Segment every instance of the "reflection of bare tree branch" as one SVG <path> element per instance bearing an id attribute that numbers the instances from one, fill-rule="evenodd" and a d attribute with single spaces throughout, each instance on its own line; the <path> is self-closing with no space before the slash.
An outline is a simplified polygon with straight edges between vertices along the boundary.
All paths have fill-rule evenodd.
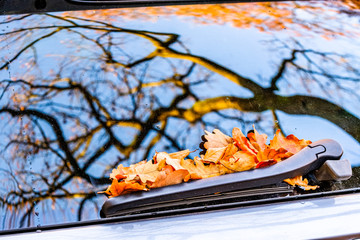
<path id="1" fill-rule="evenodd" d="M 15 117 L 20 116 L 30 116 L 28 117 L 34 116 L 46 121 L 52 127 L 55 134 L 59 143 L 59 147 L 62 149 L 66 156 L 67 161 L 71 164 L 75 172 L 76 171 L 81 170 L 77 162 L 72 155 L 70 150 L 63 135 L 63 132 L 57 120 L 53 117 L 36 110 L 26 109 L 28 110 L 18 110 L 7 108 L 3 108 L 1 109 L 0 110 L 0 114 L 3 113 L 8 113 Z"/>
<path id="2" fill-rule="evenodd" d="M 15 60 L 24 52 L 28 49 L 30 48 L 40 41 L 49 37 L 53 35 L 59 31 L 61 29 L 57 29 L 47 34 L 40 37 L 28 44 L 22 49 L 13 57 L 7 61 L 1 66 L 0 65 L 0 70 L 4 69 L 11 63 Z"/>
<path id="3" fill-rule="evenodd" d="M 275 110 L 273 109 L 271 110 L 274 121 L 274 129 L 275 131 L 279 129 L 281 134 L 284 136 L 286 136 L 286 135 L 279 121 L 279 119 Z"/>
<path id="4" fill-rule="evenodd" d="M 271 80 L 271 85 L 270 85 L 271 90 L 278 90 L 277 86 L 276 85 L 277 81 L 281 78 L 282 78 L 284 73 L 287 68 L 287 64 L 290 63 L 294 62 L 296 58 L 296 53 L 300 51 L 295 49 L 291 52 L 291 57 L 286 59 L 283 59 L 282 63 L 281 63 L 277 73 L 276 74 Z"/>
<path id="5" fill-rule="evenodd" d="M 273 109 L 280 110 L 290 114 L 301 114 L 317 116 L 328 120 L 334 123 L 343 129 L 357 140 L 360 141 L 360 129 L 357 127 L 360 122 L 358 118 L 339 106 L 319 98 L 307 96 L 298 96 L 284 97 L 273 94 L 265 94 L 267 96 L 250 98 L 224 97 L 217 97 L 196 102 L 191 109 L 178 109 L 166 112 L 164 114 L 161 118 L 176 117 L 183 118 L 190 122 L 194 122 L 198 120 L 204 115 L 213 111 L 217 111 L 227 109 L 236 109 L 245 112 L 260 112 Z"/>

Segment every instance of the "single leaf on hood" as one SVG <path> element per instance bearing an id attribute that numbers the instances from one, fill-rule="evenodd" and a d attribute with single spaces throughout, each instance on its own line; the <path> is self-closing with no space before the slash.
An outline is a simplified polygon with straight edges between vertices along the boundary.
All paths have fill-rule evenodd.
<path id="1" fill-rule="evenodd" d="M 220 160 L 220 164 L 233 171 L 237 172 L 249 170 L 255 168 L 257 161 L 256 156 L 246 151 L 237 151 L 232 157 L 227 160 L 224 159 Z"/>
<path id="2" fill-rule="evenodd" d="M 308 181 L 305 177 L 305 179 L 302 178 L 302 176 L 296 176 L 296 177 L 283 180 L 290 185 L 295 186 L 295 185 L 300 187 L 301 188 L 305 190 L 314 190 L 318 188 L 320 186 L 314 186 L 308 185 Z"/>
<path id="3" fill-rule="evenodd" d="M 277 131 L 273 139 L 273 140 L 270 141 L 270 148 L 279 149 L 279 148 L 283 148 L 292 153 L 293 154 L 295 154 L 308 145 L 311 144 L 311 141 L 307 140 L 300 140 L 296 137 L 294 135 L 290 135 L 286 137 L 283 136 L 280 132 L 280 130 L 277 130 Z"/>
<path id="4" fill-rule="evenodd" d="M 269 146 L 266 144 L 267 140 L 267 135 L 265 134 L 259 134 L 256 130 L 254 126 L 254 132 L 249 132 L 247 135 L 248 139 L 249 137 L 250 142 L 254 147 L 256 149 L 259 151 L 263 151 Z"/>
<path id="5" fill-rule="evenodd" d="M 214 148 L 218 148 L 225 147 L 230 143 L 232 143 L 232 138 L 226 135 L 219 130 L 217 129 L 216 129 L 212 131 L 214 132 L 212 133 L 211 133 L 205 130 L 205 135 L 203 135 L 203 137 L 206 141 L 204 143 L 204 147 L 205 149 Z"/>
<path id="6" fill-rule="evenodd" d="M 204 161 L 209 162 L 217 163 L 223 156 L 227 148 L 228 147 L 221 147 L 219 148 L 211 148 L 207 149 L 207 150 L 203 158 Z"/>
<path id="7" fill-rule="evenodd" d="M 150 183 L 147 185 L 151 188 L 155 188 L 167 186 L 177 184 L 182 183 L 185 177 L 189 174 L 188 170 L 182 169 L 178 170 L 172 171 L 161 171 L 158 176 L 156 180 L 152 183 Z"/>
<path id="8" fill-rule="evenodd" d="M 110 197 L 114 197 L 136 191 L 143 190 L 147 190 L 147 188 L 143 185 L 138 184 L 140 183 L 135 182 L 131 182 L 123 181 L 119 182 L 115 179 L 113 179 L 112 184 L 104 191 L 98 193 L 105 193 Z"/>
<path id="9" fill-rule="evenodd" d="M 255 155 L 257 154 L 257 150 L 251 144 L 245 136 L 241 131 L 240 129 L 235 127 L 234 129 L 233 127 L 232 135 L 234 142 L 235 140 L 235 145 L 242 150 L 251 154 Z"/>

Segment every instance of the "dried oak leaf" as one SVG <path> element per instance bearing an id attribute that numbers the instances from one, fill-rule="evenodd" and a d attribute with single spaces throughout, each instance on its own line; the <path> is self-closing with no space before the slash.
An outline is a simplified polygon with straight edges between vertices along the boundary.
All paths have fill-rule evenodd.
<path id="1" fill-rule="evenodd" d="M 127 173 L 126 180 L 135 180 L 138 176 L 142 183 L 145 183 L 149 181 L 152 182 L 156 181 L 158 174 L 159 176 L 158 163 L 153 165 L 152 161 L 142 161 L 138 163 L 130 166 Z"/>
<path id="2" fill-rule="evenodd" d="M 251 154 L 256 155 L 257 153 L 258 152 L 246 137 L 241 131 L 240 129 L 235 127 L 234 129 L 233 127 L 232 135 L 234 142 L 235 140 L 235 145 L 242 150 Z"/>
<path id="3" fill-rule="evenodd" d="M 239 148 L 235 146 L 235 144 L 233 143 L 231 143 L 227 145 L 225 152 L 222 158 L 223 159 L 227 160 L 232 157 L 235 153 L 239 151 Z"/>
<path id="4" fill-rule="evenodd" d="M 237 151 L 233 156 L 227 159 L 224 159 L 220 160 L 220 164 L 233 171 L 237 172 L 249 170 L 255 168 L 257 161 L 256 156 L 253 154 L 246 151 Z"/>
<path id="5" fill-rule="evenodd" d="M 219 130 L 220 129 L 216 129 L 212 131 L 214 132 L 212 133 L 211 133 L 205 130 L 205 135 L 203 135 L 204 141 L 204 147 L 205 149 L 216 148 L 226 147 L 228 144 L 233 142 L 233 141 L 231 137 L 226 135 Z"/>
<path id="6" fill-rule="evenodd" d="M 256 164 L 256 168 L 262 168 L 270 166 L 275 164 L 279 161 L 277 161 L 273 159 L 269 159 L 267 160 L 266 160 L 259 162 Z"/>
<path id="7" fill-rule="evenodd" d="M 220 159 L 224 156 L 225 150 L 226 152 L 227 147 L 221 147 L 219 148 L 211 148 L 207 149 L 207 150 L 203 158 L 203 161 L 208 162 L 218 163 Z"/>
<path id="8" fill-rule="evenodd" d="M 292 134 L 285 137 L 280 133 L 280 130 L 277 130 L 277 131 L 273 139 L 273 140 L 270 141 L 270 148 L 279 149 L 279 148 L 283 148 L 287 150 L 289 152 L 293 154 L 295 154 L 308 145 L 312 143 L 311 142 L 310 140 L 303 140 L 305 139 L 300 140 Z"/>
<path id="9" fill-rule="evenodd" d="M 189 174 L 188 170 L 182 169 L 178 170 L 166 171 L 169 169 L 165 167 L 164 170 L 160 171 L 160 172 L 157 178 L 153 183 L 149 183 L 148 186 L 150 188 L 155 188 L 167 186 L 177 184 L 182 183 L 185 177 Z"/>
<path id="10" fill-rule="evenodd" d="M 185 160 L 183 159 L 181 160 L 181 164 L 184 168 L 188 170 L 189 174 L 190 175 L 185 178 L 185 182 L 186 181 L 190 179 L 200 179 L 218 176 L 221 175 L 220 170 L 218 165 L 213 163 L 204 164 L 204 163 L 200 158 L 196 157 L 195 156 L 194 160 L 189 159 Z"/>
<path id="11" fill-rule="evenodd" d="M 308 181 L 305 177 L 305 179 L 302 179 L 302 176 L 296 176 L 296 177 L 283 180 L 290 185 L 295 186 L 295 185 L 300 187 L 304 189 L 305 190 L 314 190 L 318 188 L 320 186 L 314 186 L 308 185 Z"/>
<path id="12" fill-rule="evenodd" d="M 254 126 L 254 132 L 249 132 L 247 135 L 248 138 L 250 142 L 254 147 L 256 149 L 259 151 L 263 151 L 267 149 L 268 145 L 266 144 L 268 135 L 264 134 L 259 134 L 256 130 Z"/>
<path id="13" fill-rule="evenodd" d="M 181 166 L 180 161 L 184 158 L 177 159 L 169 157 L 171 156 L 165 152 L 160 152 L 156 154 L 156 157 L 157 161 L 161 162 L 161 161 L 165 160 L 166 164 L 169 165 L 170 165 L 176 170 L 185 169 Z"/>
<path id="14" fill-rule="evenodd" d="M 278 162 L 287 158 L 293 155 L 293 154 L 289 152 L 285 149 L 283 148 L 275 149 L 268 147 L 263 151 L 259 151 L 257 155 L 257 158 L 259 162 L 269 160 L 275 160 Z"/>
<path id="15" fill-rule="evenodd" d="M 126 175 L 128 171 L 128 167 L 124 167 L 121 163 L 117 168 L 113 169 L 111 174 L 110 175 L 110 179 L 115 179 L 120 180 L 126 178 Z"/>
<path id="16" fill-rule="evenodd" d="M 168 154 L 171 158 L 176 159 L 184 159 L 192 152 L 188 149 L 184 150 Z"/>
<path id="17" fill-rule="evenodd" d="M 147 190 L 146 186 L 140 184 L 136 182 L 127 181 L 123 181 L 119 182 L 115 179 L 113 179 L 112 184 L 104 191 L 98 193 L 104 193 L 108 195 L 110 197 L 108 198 L 114 197 L 136 191 L 143 190 Z"/>

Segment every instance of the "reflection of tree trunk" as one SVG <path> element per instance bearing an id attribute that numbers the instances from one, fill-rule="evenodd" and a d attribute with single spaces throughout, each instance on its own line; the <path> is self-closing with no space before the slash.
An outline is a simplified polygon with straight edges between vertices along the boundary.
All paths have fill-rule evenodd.
<path id="1" fill-rule="evenodd" d="M 309 96 L 300 96 L 300 95 L 285 97 L 270 93 L 262 95 L 260 98 L 255 97 L 253 98 L 220 97 L 202 100 L 195 103 L 191 109 L 177 109 L 166 112 L 161 118 L 165 118 L 172 116 L 183 118 L 190 122 L 194 122 L 200 119 L 204 115 L 213 111 L 216 111 L 228 109 L 236 109 L 245 112 L 260 112 L 273 109 L 282 111 L 289 114 L 310 115 L 317 116 L 326 119 L 340 127 L 352 136 L 358 141 L 360 141 L 360 120 L 356 117 L 341 107 L 326 100 Z"/>
<path id="2" fill-rule="evenodd" d="M 355 116 L 341 107 L 326 100 L 314 97 L 308 96 L 301 96 L 297 95 L 297 96 L 286 97 L 276 96 L 276 100 L 275 108 L 290 114 L 300 114 L 317 116 L 328 120 L 344 130 L 360 142 L 360 119 Z"/>

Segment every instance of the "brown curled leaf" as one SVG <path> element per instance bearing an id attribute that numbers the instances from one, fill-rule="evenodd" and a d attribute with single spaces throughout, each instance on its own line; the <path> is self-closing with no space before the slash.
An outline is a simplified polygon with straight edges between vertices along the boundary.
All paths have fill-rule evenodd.
<path id="1" fill-rule="evenodd" d="M 303 140 L 300 140 L 292 134 L 285 137 L 280 133 L 280 130 L 277 130 L 277 131 L 273 139 L 273 140 L 270 141 L 270 148 L 279 149 L 279 148 L 283 148 L 287 150 L 289 152 L 293 154 L 295 154 L 308 145 L 311 144 L 311 141 L 302 139 Z"/>
<path id="2" fill-rule="evenodd" d="M 229 169 L 235 172 L 245 171 L 247 170 L 254 169 L 256 165 L 257 161 L 256 156 L 248 152 L 242 151 L 238 151 L 230 158 L 228 160 L 224 159 L 220 160 L 220 164 Z"/>
<path id="3" fill-rule="evenodd" d="M 204 147 L 205 149 L 216 148 L 226 147 L 229 144 L 233 142 L 232 138 L 226 135 L 219 130 L 217 129 L 216 129 L 212 131 L 214 132 L 212 133 L 211 133 L 205 130 L 205 135 L 203 135 L 204 140 L 205 138 Z"/>
<path id="4" fill-rule="evenodd" d="M 241 131 L 240 129 L 235 127 L 232 132 L 232 136 L 236 146 L 242 150 L 251 154 L 256 155 L 257 153 L 258 152 L 246 137 Z"/>
<path id="5" fill-rule="evenodd" d="M 112 183 L 106 190 L 102 192 L 97 192 L 100 193 L 104 193 L 108 195 L 110 197 L 108 198 L 115 197 L 121 195 L 123 195 L 131 192 L 143 190 L 147 190 L 147 188 L 143 185 L 138 184 L 140 183 L 134 182 L 129 182 L 123 181 L 119 182 L 115 179 L 113 179 Z"/>

